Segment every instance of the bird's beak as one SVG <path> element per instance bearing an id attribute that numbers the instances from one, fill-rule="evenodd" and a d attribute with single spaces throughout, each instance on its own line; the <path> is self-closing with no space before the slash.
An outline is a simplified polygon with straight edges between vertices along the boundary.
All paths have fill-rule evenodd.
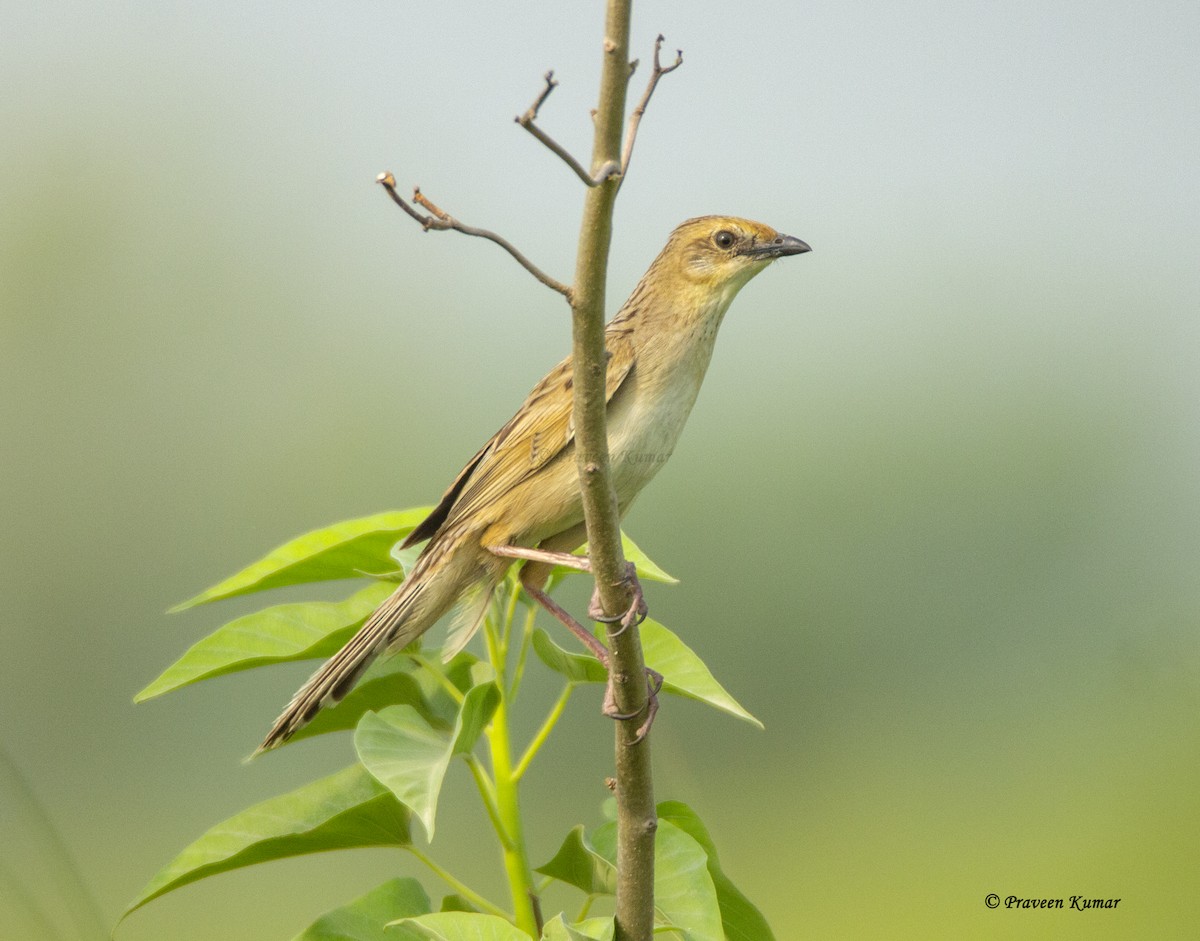
<path id="1" fill-rule="evenodd" d="M 757 259 L 773 259 L 785 256 L 801 254 L 813 250 L 807 243 L 795 237 L 781 234 L 770 242 L 758 243 L 743 251 L 743 254 L 749 255 Z"/>

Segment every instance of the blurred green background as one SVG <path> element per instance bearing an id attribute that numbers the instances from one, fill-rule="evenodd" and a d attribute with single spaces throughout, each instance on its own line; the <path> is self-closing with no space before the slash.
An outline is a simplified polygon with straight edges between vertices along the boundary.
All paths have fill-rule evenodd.
<path id="1" fill-rule="evenodd" d="M 631 534 L 683 585 L 650 587 L 653 613 L 685 637 L 768 730 L 763 733 L 685 701 L 665 701 L 654 743 L 659 797 L 690 801 L 715 833 L 725 867 L 787 938 L 1181 938 L 1196 930 L 1200 708 L 1200 435 L 1200 186 L 1197 182 L 1200 8 L 1193 3 L 1051 2 L 750 5 L 683 1 L 639 6 L 633 42 L 645 59 L 659 30 L 687 61 L 660 86 L 619 204 L 609 299 L 614 310 L 678 221 L 712 211 L 750 216 L 810 241 L 814 254 L 779 263 L 734 303 L 702 397 L 676 455 L 626 522 Z M 162 612 L 294 535 L 339 519 L 431 501 L 570 343 L 567 309 L 493 246 L 452 235 L 423 235 L 372 182 L 386 168 L 469 222 L 501 229 L 554 275 L 569 277 L 582 194 L 575 178 L 512 123 L 552 66 L 563 83 L 543 111 L 543 127 L 586 156 L 599 61 L 600 4 L 94 3 L 5 4 L 0 20 L 0 631 L 0 744 L 34 795 L 25 798 L 11 767 L 0 778 L 0 935 L 75 938 L 89 920 L 36 817 L 39 805 L 59 831 L 107 925 L 162 864 L 214 822 L 348 763 L 348 740 L 311 742 L 246 767 L 242 762 L 310 666 L 227 677 L 134 709 L 130 697 L 195 640 L 254 603 L 231 602 L 168 619 Z M 328 854 L 213 878 L 154 903 L 119 929 L 121 939 L 288 939 L 317 915 L 416 863 L 400 853 Z M 582 695 L 526 793 L 534 857 L 544 861 L 571 824 L 598 821 L 612 733 L 593 689 Z M 441 805 L 439 847 L 485 888 L 498 888 L 494 859 L 473 842 L 479 820 L 461 767 Z M 988 911 L 986 895 L 1121 897 L 1115 912 Z M 29 896 L 50 912 L 58 934 L 28 917 Z"/>

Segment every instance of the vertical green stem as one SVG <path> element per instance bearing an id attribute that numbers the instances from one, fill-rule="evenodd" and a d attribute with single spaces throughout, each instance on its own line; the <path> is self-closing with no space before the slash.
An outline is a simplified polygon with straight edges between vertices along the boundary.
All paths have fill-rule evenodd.
<path id="1" fill-rule="evenodd" d="M 502 692 L 500 702 L 488 731 L 497 810 L 500 824 L 504 828 L 503 841 L 503 861 L 510 888 L 516 926 L 533 937 L 538 937 L 538 928 L 534 905 L 535 892 L 525 841 L 519 803 L 519 780 L 513 768 L 507 699 Z"/>
<path id="2" fill-rule="evenodd" d="M 497 626 L 490 616 L 485 619 L 484 636 L 500 693 L 500 700 L 486 733 L 490 748 L 496 816 L 499 825 L 504 865 L 510 888 L 515 923 L 518 928 L 535 938 L 540 935 L 535 906 L 535 892 L 524 835 L 519 800 L 519 776 L 514 773 L 509 715 L 511 699 L 507 685 L 507 641 L 516 607 L 511 603 L 505 607 L 505 624 Z"/>

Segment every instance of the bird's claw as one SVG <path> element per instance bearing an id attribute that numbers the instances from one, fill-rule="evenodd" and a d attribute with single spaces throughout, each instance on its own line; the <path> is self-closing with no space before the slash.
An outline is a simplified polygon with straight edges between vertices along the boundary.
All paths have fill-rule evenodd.
<path id="1" fill-rule="evenodd" d="M 647 684 L 647 701 L 641 709 L 627 713 L 619 712 L 616 704 L 613 681 L 610 675 L 607 685 L 602 710 L 603 714 L 617 721 L 630 721 L 644 712 L 647 718 L 638 729 L 634 738 L 629 744 L 638 745 L 649 733 L 659 707 L 658 696 L 664 681 L 663 675 L 647 666 L 645 673 Z"/>
<path id="2" fill-rule="evenodd" d="M 604 610 L 598 590 L 594 590 L 588 609 L 589 617 L 594 621 L 607 624 L 620 624 L 619 628 L 609 632 L 609 637 L 618 637 L 631 626 L 640 625 L 645 619 L 648 613 L 648 607 L 637 574 L 635 565 L 627 561 L 624 579 L 633 596 L 630 606 L 622 615 L 607 615 Z"/>

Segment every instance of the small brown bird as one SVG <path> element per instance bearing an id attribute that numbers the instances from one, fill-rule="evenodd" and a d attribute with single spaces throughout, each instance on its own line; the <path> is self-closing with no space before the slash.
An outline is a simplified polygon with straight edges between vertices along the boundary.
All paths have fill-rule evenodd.
<path id="1" fill-rule="evenodd" d="M 354 637 L 299 689 L 266 737 L 260 751 L 281 744 L 313 718 L 321 707 L 342 700 L 375 657 L 387 650 L 400 650 L 427 630 L 458 601 L 477 593 L 489 596 L 516 558 L 524 558 L 520 581 L 534 598 L 556 609 L 542 590 L 552 566 L 546 553 L 566 553 L 587 541 L 573 445 L 571 358 L 566 359 L 536 385 L 516 413 L 465 466 L 429 516 L 405 539 L 404 547 L 430 540 L 406 579 L 368 619 Z M 699 392 L 722 319 L 740 288 L 777 258 L 811 251 L 807 243 L 759 223 L 733 217 L 705 216 L 681 224 L 605 330 L 607 426 L 614 484 L 622 517 L 673 450 Z M 605 660 L 603 647 L 583 630 L 583 638 Z"/>

